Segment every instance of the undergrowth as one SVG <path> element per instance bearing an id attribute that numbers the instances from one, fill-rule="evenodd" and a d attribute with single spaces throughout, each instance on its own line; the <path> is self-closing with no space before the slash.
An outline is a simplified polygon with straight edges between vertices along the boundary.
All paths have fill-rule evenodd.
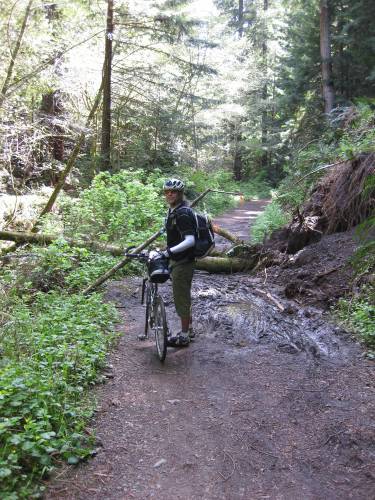
<path id="1" fill-rule="evenodd" d="M 369 356 L 375 360 L 375 291 L 373 286 L 366 286 L 361 289 L 361 293 L 357 296 L 349 298 L 341 299 L 338 304 L 336 310 L 336 315 L 340 322 L 347 328 L 359 336 L 370 349 Z"/>
<path id="2" fill-rule="evenodd" d="M 373 238 L 373 234 L 375 226 L 375 217 L 374 215 L 358 226 L 357 235 L 362 244 L 352 257 L 350 263 L 354 270 L 354 283 L 356 290 L 356 294 L 350 297 L 344 298 L 340 300 L 334 312 L 339 321 L 344 324 L 347 328 L 358 335 L 370 349 L 369 356 L 375 359 L 375 288 L 373 279 L 375 268 L 375 242 Z M 374 179 L 370 179 L 369 185 L 374 183 Z M 366 189 L 364 195 L 370 192 Z"/>
<path id="3" fill-rule="evenodd" d="M 73 464 L 90 455 L 93 448 L 93 440 L 84 430 L 93 409 L 91 400 L 87 398 L 86 389 L 97 381 L 99 370 L 104 364 L 107 351 L 114 338 L 113 327 L 115 312 L 112 305 L 103 303 L 100 293 L 88 297 L 59 291 L 28 293 L 31 283 L 25 283 L 23 293 L 12 288 L 7 290 L 7 312 L 2 308 L 0 315 L 2 326 L 0 376 L 1 380 L 0 401 L 0 460 L 1 498 L 29 497 L 41 490 L 37 481 L 47 473 L 53 465 L 62 460 Z"/>
<path id="4" fill-rule="evenodd" d="M 290 214 L 284 210 L 279 203 L 274 199 L 257 218 L 251 228 L 251 241 L 254 243 L 261 243 L 275 230 L 283 226 L 287 223 L 290 218 Z"/>

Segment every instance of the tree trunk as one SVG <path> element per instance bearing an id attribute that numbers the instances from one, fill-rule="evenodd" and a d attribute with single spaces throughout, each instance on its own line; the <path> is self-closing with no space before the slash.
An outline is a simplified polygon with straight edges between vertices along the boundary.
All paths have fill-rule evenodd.
<path id="1" fill-rule="evenodd" d="M 59 237 L 59 235 L 37 234 L 29 232 L 5 231 L 0 231 L 0 240 L 5 241 L 12 241 L 18 243 L 30 243 L 40 245 L 49 245 Z M 87 241 L 77 240 L 70 238 L 64 238 L 67 243 L 72 246 L 83 247 L 91 249 L 94 251 L 103 252 L 107 252 L 115 256 L 122 256 L 125 248 L 113 245 L 107 245 L 93 241 Z"/>
<path id="2" fill-rule="evenodd" d="M 57 90 L 52 90 L 42 96 L 41 110 L 44 115 L 43 120 L 53 133 L 53 135 L 49 138 L 48 143 L 53 159 L 60 161 L 63 161 L 64 155 L 64 149 L 63 128 L 55 123 L 55 117 L 57 117 L 63 113 L 63 100 L 61 96 L 61 92 L 58 88 Z M 61 14 L 57 4 L 50 3 L 44 5 L 45 12 L 52 31 L 51 30 L 52 37 L 57 37 L 58 35 L 55 22 L 61 17 Z M 62 70 L 61 66 L 62 58 L 58 53 L 53 68 L 54 74 L 58 77 L 62 77 Z M 51 174 L 51 180 L 54 185 L 55 182 L 56 174 L 52 171 Z"/>
<path id="3" fill-rule="evenodd" d="M 191 110 L 192 126 L 193 141 L 194 147 L 194 153 L 195 169 L 198 170 L 199 168 L 198 146 L 198 142 L 196 130 L 195 111 L 193 99 L 192 94 L 190 97 Z"/>
<path id="4" fill-rule="evenodd" d="M 263 5 L 264 25 L 262 47 L 262 61 L 264 81 L 262 91 L 262 107 L 261 130 L 261 140 L 262 150 L 261 165 L 262 169 L 266 171 L 269 179 L 273 178 L 270 169 L 268 150 L 268 43 L 267 22 L 266 18 L 268 10 L 268 0 L 264 0 Z"/>
<path id="5" fill-rule="evenodd" d="M 113 0 L 108 0 L 107 5 L 107 22 L 105 44 L 105 56 L 103 72 L 103 99 L 102 122 L 101 154 L 102 158 L 102 170 L 109 170 L 111 166 L 110 156 L 111 140 L 111 80 L 112 58 L 113 22 Z"/>
<path id="6" fill-rule="evenodd" d="M 334 106 L 334 90 L 332 78 L 331 40 L 330 20 L 329 11 L 329 0 L 320 0 L 320 50 L 321 56 L 322 90 L 324 102 L 324 110 L 326 114 L 329 114 L 332 110 Z"/>
<path id="7" fill-rule="evenodd" d="M 202 270 L 207 271 L 213 273 L 223 273 L 244 272 L 248 271 L 254 268 L 258 261 L 258 257 L 253 257 L 249 259 L 245 259 L 225 257 L 211 257 L 209 256 L 204 258 L 197 261 L 195 266 L 197 270 Z"/>
<path id="8" fill-rule="evenodd" d="M 236 149 L 235 153 L 233 169 L 234 174 L 234 178 L 237 182 L 242 180 L 242 175 L 243 167 L 241 155 L 240 150 Z"/>
<path id="9" fill-rule="evenodd" d="M 233 169 L 233 176 L 236 181 L 242 180 L 243 172 L 242 149 L 241 140 L 242 142 L 241 123 L 241 118 L 237 123 L 237 119 L 234 124 L 234 132 L 233 130 L 234 138 L 233 136 L 234 142 L 234 148 Z"/>
<path id="10" fill-rule="evenodd" d="M 48 140 L 49 147 L 51 151 L 53 159 L 60 161 L 63 161 L 64 155 L 64 141 L 62 137 L 63 131 L 61 126 L 53 124 L 55 118 L 62 114 L 63 110 L 62 100 L 60 94 L 60 90 L 52 91 L 42 96 L 41 111 L 44 115 L 43 119 L 46 124 L 54 134 Z"/>
<path id="11" fill-rule="evenodd" d="M 29 0 L 26 9 L 22 24 L 21 29 L 19 34 L 14 48 L 11 53 L 11 58 L 3 85 L 0 92 L 0 108 L 3 103 L 12 78 L 14 65 L 21 45 L 22 40 L 30 13 L 33 0 Z"/>
<path id="12" fill-rule="evenodd" d="M 238 30 L 239 38 L 242 38 L 243 34 L 244 14 L 244 7 L 243 0 L 239 0 L 238 5 Z"/>

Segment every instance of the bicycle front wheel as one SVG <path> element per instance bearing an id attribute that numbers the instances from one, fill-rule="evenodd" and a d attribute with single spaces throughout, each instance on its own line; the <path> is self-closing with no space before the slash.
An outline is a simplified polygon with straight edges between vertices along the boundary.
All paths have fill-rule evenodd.
<path id="1" fill-rule="evenodd" d="M 148 336 L 148 331 L 150 319 L 151 305 L 151 293 L 150 288 L 147 284 L 145 289 L 146 301 L 145 318 L 144 335 L 146 339 Z"/>
<path id="2" fill-rule="evenodd" d="M 167 351 L 167 337 L 168 331 L 166 315 L 165 306 L 162 299 L 159 295 L 156 299 L 154 307 L 154 319 L 153 328 L 155 336 L 156 350 L 159 358 L 162 363 L 165 359 Z"/>

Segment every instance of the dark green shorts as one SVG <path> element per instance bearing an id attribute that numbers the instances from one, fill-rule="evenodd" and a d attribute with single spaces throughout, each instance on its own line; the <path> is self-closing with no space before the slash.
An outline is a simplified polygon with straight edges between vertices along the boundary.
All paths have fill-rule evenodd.
<path id="1" fill-rule="evenodd" d="M 179 317 L 186 318 L 190 317 L 191 311 L 191 289 L 192 281 L 195 265 L 195 261 L 181 261 L 179 262 L 170 260 L 170 265 L 172 281 L 173 294 L 176 311 Z"/>

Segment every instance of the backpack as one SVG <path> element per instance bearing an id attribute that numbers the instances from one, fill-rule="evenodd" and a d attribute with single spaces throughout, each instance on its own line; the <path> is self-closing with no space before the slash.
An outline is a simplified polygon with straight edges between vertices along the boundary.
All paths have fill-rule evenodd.
<path id="1" fill-rule="evenodd" d="M 184 206 L 176 210 L 184 210 L 192 217 L 195 222 L 196 229 L 195 240 L 194 253 L 194 257 L 198 259 L 207 256 L 214 247 L 215 246 L 214 233 L 211 221 L 207 215 L 198 213 L 189 207 Z"/>

